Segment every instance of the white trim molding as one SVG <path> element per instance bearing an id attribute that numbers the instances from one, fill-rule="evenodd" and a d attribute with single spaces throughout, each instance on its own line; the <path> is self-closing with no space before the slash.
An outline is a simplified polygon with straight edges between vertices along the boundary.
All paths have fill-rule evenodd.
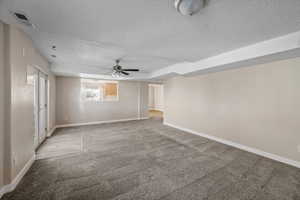
<path id="1" fill-rule="evenodd" d="M 285 35 L 267 40 L 226 52 L 194 62 L 184 62 L 175 64 L 155 71 L 151 73 L 151 78 L 166 77 L 171 77 L 177 75 L 185 75 L 204 74 L 204 73 L 220 71 L 228 69 L 249 66 L 271 62 L 279 60 L 287 59 L 292 58 L 299 57 L 300 53 L 300 31 L 296 32 Z"/>
<path id="2" fill-rule="evenodd" d="M 172 123 L 164 122 L 164 125 L 166 125 L 183 131 L 196 135 L 207 138 L 211 140 L 231 146 L 242 150 L 256 154 L 270 159 L 284 163 L 295 167 L 300 168 L 300 162 L 298 161 L 292 160 L 287 158 L 263 151 L 255 148 L 249 147 L 245 145 L 240 144 L 224 139 L 209 135 L 208 134 L 200 133 L 196 131 L 186 128 L 171 124 Z"/>
<path id="3" fill-rule="evenodd" d="M 13 180 L 10 184 L 3 186 L 0 190 L 0 198 L 5 194 L 10 192 L 14 190 L 22 179 L 27 172 L 30 168 L 34 162 L 35 160 L 35 153 L 31 158 L 25 165 L 23 168 Z"/>
<path id="4" fill-rule="evenodd" d="M 114 123 L 118 122 L 122 122 L 138 120 L 145 120 L 150 118 L 148 117 L 139 117 L 141 118 L 136 118 L 124 119 L 116 120 L 102 121 L 90 122 L 84 123 L 80 123 L 66 124 L 54 126 L 51 130 L 51 131 L 48 132 L 47 137 L 51 137 L 57 128 L 75 127 L 80 126 L 92 125 L 101 124 Z"/>
<path id="5" fill-rule="evenodd" d="M 72 127 L 83 126 L 90 125 L 105 124 L 109 123 L 124 122 L 129 121 L 142 120 L 149 119 L 149 117 L 140 117 L 136 118 L 132 118 L 122 119 L 115 120 L 99 121 L 91 122 L 81 123 L 65 124 L 62 125 L 58 125 L 54 128 L 61 128 Z"/>
<path id="6" fill-rule="evenodd" d="M 138 120 L 145 120 L 150 119 L 150 117 L 142 117 Z"/>
<path id="7" fill-rule="evenodd" d="M 1 189 L 0 187 L 0 200 L 2 197 L 6 192 L 5 191 L 5 187 L 4 185 Z"/>
<path id="8" fill-rule="evenodd" d="M 55 131 L 57 127 L 55 126 L 47 133 L 47 137 L 51 137 L 54 132 Z"/>

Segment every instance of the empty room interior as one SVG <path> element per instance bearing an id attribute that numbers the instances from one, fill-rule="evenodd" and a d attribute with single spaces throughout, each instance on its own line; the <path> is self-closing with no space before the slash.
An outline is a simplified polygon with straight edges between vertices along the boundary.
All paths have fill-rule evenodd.
<path id="1" fill-rule="evenodd" d="M 0 200 L 300 200 L 300 0 L 136 0 L 74 0 L 70 1 L 52 0 L 0 0 Z"/>

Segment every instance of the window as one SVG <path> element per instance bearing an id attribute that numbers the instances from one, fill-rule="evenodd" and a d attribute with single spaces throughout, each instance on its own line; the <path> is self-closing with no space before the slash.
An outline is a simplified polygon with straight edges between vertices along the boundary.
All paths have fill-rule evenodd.
<path id="1" fill-rule="evenodd" d="M 103 97 L 104 101 L 113 101 L 117 99 L 118 95 L 118 87 L 117 83 L 104 83 L 103 86 Z"/>
<path id="2" fill-rule="evenodd" d="M 101 102 L 106 101 L 118 101 L 118 82 L 116 81 L 108 81 L 98 80 L 86 79 L 82 79 L 81 82 L 81 92 L 82 100 L 87 101 Z"/>

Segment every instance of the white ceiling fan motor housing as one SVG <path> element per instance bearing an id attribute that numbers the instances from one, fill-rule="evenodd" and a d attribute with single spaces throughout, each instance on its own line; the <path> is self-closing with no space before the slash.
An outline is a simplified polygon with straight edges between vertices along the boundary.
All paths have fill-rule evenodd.
<path id="1" fill-rule="evenodd" d="M 193 15 L 198 12 L 200 11 L 200 9 L 204 7 L 204 0 L 175 0 L 175 7 L 179 13 L 180 12 L 183 15 Z"/>

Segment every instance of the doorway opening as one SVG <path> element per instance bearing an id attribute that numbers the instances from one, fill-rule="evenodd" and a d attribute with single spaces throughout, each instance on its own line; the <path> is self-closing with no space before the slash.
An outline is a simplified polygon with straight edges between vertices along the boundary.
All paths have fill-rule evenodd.
<path id="1" fill-rule="evenodd" d="M 163 89 L 164 89 L 162 84 L 149 84 L 149 97 L 148 104 L 149 116 L 150 118 L 159 119 L 163 119 L 164 103 L 164 96 Z"/>
<path id="2" fill-rule="evenodd" d="M 48 76 L 44 73 L 41 71 L 37 69 L 35 69 L 33 85 L 34 85 L 34 121 L 35 127 L 34 142 L 34 146 L 36 150 L 40 145 L 46 139 L 48 131 L 48 80 Z"/>

